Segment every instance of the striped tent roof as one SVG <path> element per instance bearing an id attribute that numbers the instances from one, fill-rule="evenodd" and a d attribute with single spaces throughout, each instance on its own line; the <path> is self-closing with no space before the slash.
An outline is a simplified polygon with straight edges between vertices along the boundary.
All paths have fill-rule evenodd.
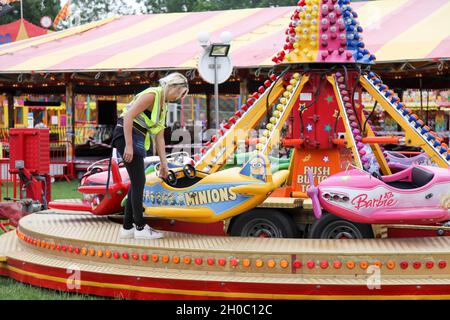
<path id="1" fill-rule="evenodd" d="M 57 72 L 76 71 L 139 70 L 164 69 L 191 69 L 197 67 L 197 58 L 202 50 L 197 41 L 197 34 L 201 31 L 210 31 L 213 40 L 218 40 L 220 33 L 226 30 L 231 31 L 234 36 L 231 53 L 234 65 L 239 68 L 273 65 L 272 58 L 284 45 L 286 36 L 285 32 L 295 7 L 267 8 L 189 13 L 179 13 L 127 16 L 111 18 L 62 31 L 6 45 L 0 46 L 0 73 L 15 73 L 35 71 Z M 355 3 L 351 5 L 358 14 L 367 48 L 376 55 L 378 61 L 424 60 L 450 57 L 450 0 L 381 0 Z"/>
<path id="2" fill-rule="evenodd" d="M 31 23 L 23 19 L 19 19 L 19 20 L 12 22 L 8 24 L 0 25 L 0 44 L 8 43 L 30 38 L 46 34 L 52 32 L 47 29 L 42 28 Z"/>

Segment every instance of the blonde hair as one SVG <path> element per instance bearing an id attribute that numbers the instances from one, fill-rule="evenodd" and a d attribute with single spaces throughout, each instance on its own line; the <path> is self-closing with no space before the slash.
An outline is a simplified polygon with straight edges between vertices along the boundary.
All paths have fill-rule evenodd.
<path id="1" fill-rule="evenodd" d="M 182 73 L 174 72 L 160 79 L 159 82 L 160 86 L 163 88 L 164 96 L 165 96 L 169 87 L 176 86 L 185 86 L 188 90 L 189 86 L 188 80 L 184 75 L 180 74 Z M 188 91 L 186 91 L 186 94 L 182 97 L 186 97 Z"/>

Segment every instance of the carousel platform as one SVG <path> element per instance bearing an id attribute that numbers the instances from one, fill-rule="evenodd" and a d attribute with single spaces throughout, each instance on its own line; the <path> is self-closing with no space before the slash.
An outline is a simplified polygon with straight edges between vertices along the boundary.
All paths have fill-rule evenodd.
<path id="1" fill-rule="evenodd" d="M 98 217 L 88 214 L 56 212 L 52 210 L 30 215 L 22 219 L 16 232 L 10 232 L 0 237 L 0 274 L 32 285 L 65 291 L 135 299 L 450 299 L 450 237 L 402 239 L 332 240 L 246 238 L 198 235 L 165 231 L 165 238 L 151 241 L 121 240 L 118 236 L 120 225 L 105 217 Z"/>

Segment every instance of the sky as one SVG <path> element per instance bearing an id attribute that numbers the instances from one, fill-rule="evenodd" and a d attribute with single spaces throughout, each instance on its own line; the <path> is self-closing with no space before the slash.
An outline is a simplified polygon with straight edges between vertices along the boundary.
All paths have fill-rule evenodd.
<path id="1" fill-rule="evenodd" d="M 135 0 L 125 0 L 126 3 L 130 6 L 134 8 L 139 8 L 139 4 L 137 4 Z M 60 0 L 61 6 L 62 6 L 69 0 Z M 115 0 L 110 0 L 113 1 Z"/>

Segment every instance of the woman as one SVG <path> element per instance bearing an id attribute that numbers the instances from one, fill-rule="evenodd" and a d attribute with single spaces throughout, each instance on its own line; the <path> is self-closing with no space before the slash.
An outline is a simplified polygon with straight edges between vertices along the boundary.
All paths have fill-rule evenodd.
<path id="1" fill-rule="evenodd" d="M 147 151 L 150 147 L 150 135 L 155 135 L 156 150 L 160 158 L 161 163 L 159 172 L 160 178 L 167 178 L 168 172 L 168 166 L 165 151 L 164 132 L 167 107 L 166 103 L 177 101 L 188 94 L 188 80 L 182 75 L 178 73 L 173 73 L 159 80 L 160 86 L 149 88 L 136 95 L 131 103 L 127 105 L 124 112 L 119 119 L 114 132 L 113 145 L 122 157 L 130 179 L 130 187 L 128 193 L 128 199 L 126 204 L 124 222 L 119 234 L 120 238 L 151 239 L 163 238 L 163 234 L 146 225 L 143 215 L 143 194 L 145 183 L 144 159 Z"/>

